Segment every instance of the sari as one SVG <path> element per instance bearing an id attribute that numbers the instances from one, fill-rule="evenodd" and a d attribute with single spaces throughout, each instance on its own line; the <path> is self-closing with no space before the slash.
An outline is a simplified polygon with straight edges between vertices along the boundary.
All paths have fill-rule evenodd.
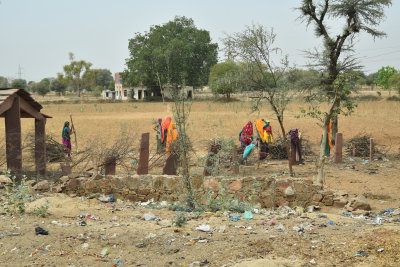
<path id="1" fill-rule="evenodd" d="M 170 123 L 167 136 L 166 149 L 166 156 L 169 157 L 171 153 L 172 149 L 173 151 L 173 146 L 179 134 L 178 133 L 175 126 L 175 123 Z"/>
<path id="2" fill-rule="evenodd" d="M 168 116 L 161 125 L 161 143 L 164 144 L 166 140 L 167 131 L 168 131 L 172 118 Z"/>

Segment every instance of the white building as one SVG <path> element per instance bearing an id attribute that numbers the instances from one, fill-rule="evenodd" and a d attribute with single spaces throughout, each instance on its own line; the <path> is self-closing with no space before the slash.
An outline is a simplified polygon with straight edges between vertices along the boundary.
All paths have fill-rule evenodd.
<path id="1" fill-rule="evenodd" d="M 152 96 L 157 96 L 161 97 L 161 93 L 159 87 L 151 88 L 144 86 L 128 87 L 124 87 L 122 84 L 121 73 L 115 73 L 115 91 L 107 90 L 103 90 L 102 95 L 103 99 L 107 99 L 126 100 L 131 99 L 142 100 L 146 97 Z M 193 98 L 194 94 L 192 86 L 186 86 L 184 89 L 187 98 Z M 167 98 L 172 98 L 172 88 L 164 88 L 164 96 Z"/>

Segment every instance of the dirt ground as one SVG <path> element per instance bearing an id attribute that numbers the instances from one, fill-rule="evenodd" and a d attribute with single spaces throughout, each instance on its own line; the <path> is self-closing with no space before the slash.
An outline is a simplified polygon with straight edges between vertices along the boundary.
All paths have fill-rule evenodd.
<path id="1" fill-rule="evenodd" d="M 400 208 L 399 186 L 400 161 L 396 159 L 380 160 L 370 163 L 357 159 L 338 165 L 328 162 L 326 183 L 332 190 L 345 190 L 351 194 L 364 194 L 373 210 L 369 215 L 361 217 L 362 213 L 346 213 L 343 209 L 325 208 L 317 212 L 288 214 L 287 210 L 263 211 L 254 214 L 254 219 L 245 220 L 243 214 L 238 222 L 228 220 L 232 213 L 184 212 L 189 222 L 181 228 L 171 224 L 179 212 L 170 210 L 166 207 L 156 209 L 134 203 L 119 201 L 112 203 L 103 203 L 98 200 L 78 197 L 71 197 L 61 194 L 45 194 L 27 205 L 28 214 L 12 217 L 3 214 L 0 218 L 0 266 L 7 266 L 11 261 L 13 266 L 120 266 L 213 266 L 390 266 L 400 266 Z M 295 167 L 297 176 L 307 178 L 314 169 L 312 161 Z M 33 209 L 43 204 L 48 199 L 50 215 L 45 219 L 32 214 Z M 275 161 L 262 168 L 272 174 L 282 169 L 283 162 Z M 389 208 L 394 210 L 390 213 L 381 214 L 383 221 L 381 225 L 376 225 L 376 216 Z M 49 231 L 49 235 L 35 235 L 35 226 L 39 226 Z M 156 220 L 147 221 L 142 219 L 143 215 L 149 212 L 155 214 Z M 210 225 L 210 232 L 195 231 L 199 225 Z M 261 172 L 245 166 L 242 171 Z M 292 227 L 304 228 L 300 232 Z"/>

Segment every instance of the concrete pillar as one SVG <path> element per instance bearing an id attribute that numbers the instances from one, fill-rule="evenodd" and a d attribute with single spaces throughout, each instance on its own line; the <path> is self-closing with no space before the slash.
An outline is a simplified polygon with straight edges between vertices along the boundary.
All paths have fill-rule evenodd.
<path id="1" fill-rule="evenodd" d="M 374 158 L 374 139 L 372 138 L 370 138 L 370 162 L 373 162 Z"/>
<path id="2" fill-rule="evenodd" d="M 140 149 L 139 163 L 137 171 L 137 174 L 141 175 L 148 174 L 149 158 L 149 141 L 150 137 L 149 133 L 143 133 L 141 138 Z"/>
<path id="3" fill-rule="evenodd" d="M 292 165 L 298 165 L 299 161 L 297 160 L 297 156 L 296 145 L 292 142 L 290 142 L 290 158 Z"/>
<path id="4" fill-rule="evenodd" d="M 4 113 L 5 115 L 6 142 L 7 166 L 13 173 L 18 174 L 22 173 L 22 159 L 21 136 L 20 106 L 19 97 L 15 97 L 13 101 L 12 107 Z"/>
<path id="5" fill-rule="evenodd" d="M 334 159 L 334 163 L 342 163 L 342 157 L 343 139 L 343 134 L 341 133 L 336 133 L 335 144 L 335 150 Z"/>
<path id="6" fill-rule="evenodd" d="M 170 153 L 172 154 L 167 158 L 166 163 L 163 169 L 163 174 L 168 175 L 175 175 L 178 173 L 176 172 L 178 160 L 177 155 L 173 154 L 175 153 Z"/>
<path id="7" fill-rule="evenodd" d="M 35 154 L 36 172 L 41 175 L 45 175 L 46 173 L 46 140 L 45 129 L 46 119 L 41 120 L 35 119 Z"/>

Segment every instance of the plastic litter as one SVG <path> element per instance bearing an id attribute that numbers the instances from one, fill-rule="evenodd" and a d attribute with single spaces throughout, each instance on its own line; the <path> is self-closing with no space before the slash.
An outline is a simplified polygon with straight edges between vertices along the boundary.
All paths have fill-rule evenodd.
<path id="1" fill-rule="evenodd" d="M 120 260 L 116 260 L 115 264 L 118 265 L 123 265 L 123 262 Z"/>
<path id="2" fill-rule="evenodd" d="M 274 219 L 271 219 L 270 223 L 270 227 L 271 226 L 275 225 L 275 223 Z"/>
<path id="3" fill-rule="evenodd" d="M 109 254 L 109 252 L 108 248 L 103 248 L 101 252 L 101 256 L 104 257 Z"/>
<path id="4" fill-rule="evenodd" d="M 316 265 L 316 263 L 315 259 L 311 259 L 313 260 L 310 260 L 310 263 L 314 265 L 315 263 Z"/>
<path id="5" fill-rule="evenodd" d="M 376 251 L 379 252 L 383 252 L 384 250 L 384 248 L 380 248 Z"/>
<path id="6" fill-rule="evenodd" d="M 35 234 L 38 235 L 48 235 L 48 231 L 47 231 L 40 227 L 36 227 L 35 230 Z"/>
<path id="7" fill-rule="evenodd" d="M 211 227 L 208 225 L 201 225 L 197 227 L 196 228 L 197 231 L 207 232 L 211 231 Z"/>
<path id="8" fill-rule="evenodd" d="M 89 244 L 88 246 L 88 243 L 84 243 L 82 246 L 82 248 L 88 248 Z"/>
<path id="9" fill-rule="evenodd" d="M 335 223 L 332 221 L 330 221 L 326 224 L 329 225 L 333 225 Z"/>
<path id="10" fill-rule="evenodd" d="M 252 144 L 248 145 L 245 149 L 243 154 L 243 158 L 246 159 L 250 154 L 251 153 L 255 146 L 254 144 Z"/>
<path id="11" fill-rule="evenodd" d="M 240 220 L 241 218 L 241 214 L 234 214 L 229 217 L 229 221 L 236 222 Z"/>
<path id="12" fill-rule="evenodd" d="M 361 256 L 366 257 L 367 255 L 367 253 L 365 251 L 361 250 L 359 251 L 352 256 L 356 257 Z"/>
<path id="13" fill-rule="evenodd" d="M 250 211 L 245 211 L 244 214 L 244 219 L 249 220 L 254 218 L 254 216 L 252 212 Z"/>
<path id="14" fill-rule="evenodd" d="M 149 212 L 150 213 L 146 213 L 142 216 L 142 220 L 143 219 L 147 221 L 152 221 L 156 220 L 156 217 L 153 213 Z"/>

